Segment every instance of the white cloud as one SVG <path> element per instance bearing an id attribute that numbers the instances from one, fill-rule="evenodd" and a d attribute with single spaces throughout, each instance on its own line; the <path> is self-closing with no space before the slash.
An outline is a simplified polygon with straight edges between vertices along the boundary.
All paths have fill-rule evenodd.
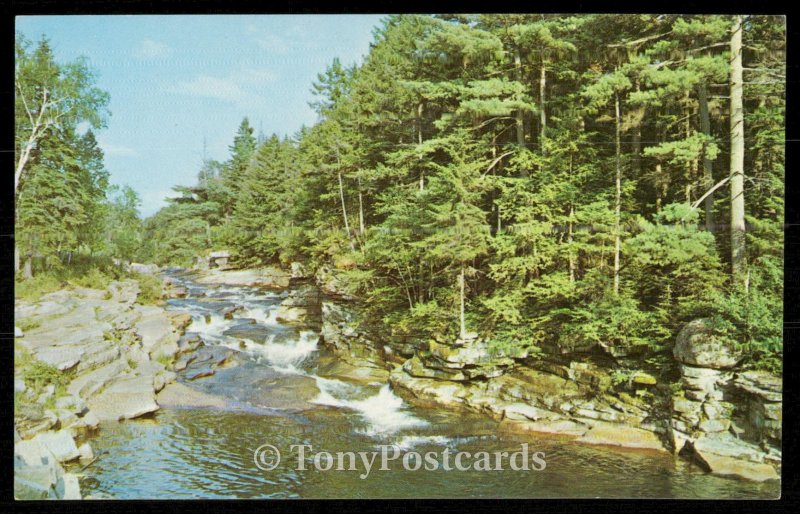
<path id="1" fill-rule="evenodd" d="M 167 89 L 168 92 L 200 97 L 211 98 L 236 105 L 237 107 L 248 108 L 262 104 L 265 100 L 260 88 L 276 80 L 276 75 L 267 69 L 244 69 L 226 76 L 214 76 L 203 74 L 196 75 L 193 79 L 178 82 Z"/>
<path id="2" fill-rule="evenodd" d="M 168 45 L 148 38 L 146 38 L 140 42 L 138 46 L 134 50 L 134 56 L 138 59 L 144 60 L 151 59 L 156 59 L 168 57 L 172 53 L 172 49 Z"/>
<path id="3" fill-rule="evenodd" d="M 100 141 L 99 144 L 100 147 L 103 151 L 106 156 L 119 157 L 131 157 L 138 156 L 138 152 L 132 148 L 122 145 L 116 145 Z"/>

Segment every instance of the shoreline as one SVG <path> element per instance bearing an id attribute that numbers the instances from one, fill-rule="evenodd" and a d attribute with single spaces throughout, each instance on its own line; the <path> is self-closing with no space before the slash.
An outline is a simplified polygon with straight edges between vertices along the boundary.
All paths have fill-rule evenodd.
<path id="1" fill-rule="evenodd" d="M 438 369 L 408 363 L 422 355 L 430 361 L 431 354 L 414 347 L 410 359 L 379 343 L 368 332 L 348 330 L 348 323 L 341 323 L 341 313 L 357 304 L 357 300 L 327 286 L 324 272 L 312 277 L 269 267 L 254 269 L 223 271 L 186 270 L 198 283 L 216 286 L 252 286 L 289 293 L 278 308 L 286 323 L 297 326 L 318 326 L 322 343 L 350 369 L 344 379 L 357 381 L 378 375 L 411 404 L 430 408 L 479 413 L 497 421 L 499 431 L 520 435 L 529 434 L 608 449 L 660 455 L 681 453 L 669 447 L 669 426 L 649 425 L 659 430 L 646 430 L 634 425 L 568 415 L 541 407 L 542 390 L 528 389 L 530 384 L 518 381 L 520 369 L 538 379 L 546 376 L 517 362 L 497 373 L 492 362 L 459 362 L 459 349 L 438 348 L 441 355 L 457 369 L 478 369 L 493 376 L 452 380 L 423 376 Z M 57 319 L 75 317 L 77 307 L 60 308 L 79 298 L 93 309 L 116 311 L 110 326 L 136 336 L 125 342 L 132 347 L 108 354 L 113 356 L 79 370 L 84 354 L 73 363 L 63 355 L 51 363 L 79 372 L 70 383 L 85 386 L 68 389 L 85 404 L 71 417 L 66 415 L 42 430 L 19 434 L 15 423 L 15 473 L 44 466 L 52 470 L 49 487 L 29 487 L 27 493 L 59 498 L 80 498 L 76 476 L 65 471 L 61 464 L 78 461 L 88 467 L 94 457 L 87 442 L 101 424 L 152 415 L 159 409 L 202 409 L 239 411 L 226 397 L 200 391 L 176 381 L 177 359 L 196 350 L 198 345 L 183 337 L 192 318 L 186 313 L 154 306 L 138 306 L 132 285 L 113 283 L 108 292 L 75 288 L 46 295 L 34 306 L 18 301 L 14 308 L 33 317 L 40 316 L 42 324 L 15 340 L 15 354 L 19 346 L 47 357 L 47 345 L 36 345 Z M 780 479 L 771 464 L 728 456 L 722 464 L 715 462 L 716 473 L 758 480 Z M 124 360 L 128 373 L 93 388 L 83 377 L 116 362 L 119 368 Z M 179 298 L 186 293 L 165 278 L 165 297 Z M 57 455 L 48 439 L 54 437 L 69 450 Z M 128 412 L 108 411 L 110 405 L 127 402 Z M 77 457 L 66 436 L 77 450 L 76 440 L 83 443 Z M 97 345 L 98 332 L 85 332 L 83 342 L 93 334 Z M 148 370 L 151 388 L 141 385 Z M 562 389 L 575 378 L 562 377 Z M 63 346 L 63 340 L 51 346 Z M 133 357 L 139 360 L 131 367 Z"/>

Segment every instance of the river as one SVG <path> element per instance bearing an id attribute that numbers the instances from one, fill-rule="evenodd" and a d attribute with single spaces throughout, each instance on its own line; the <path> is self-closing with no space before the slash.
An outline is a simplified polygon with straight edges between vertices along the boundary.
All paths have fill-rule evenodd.
<path id="1" fill-rule="evenodd" d="M 350 367 L 319 346 L 318 334 L 282 325 L 275 320 L 279 304 L 286 294 L 245 287 L 199 285 L 190 275 L 173 271 L 170 275 L 189 289 L 188 298 L 169 301 L 169 308 L 191 312 L 194 321 L 186 331 L 198 333 L 208 349 L 234 349 L 234 365 L 217 369 L 212 376 L 190 380 L 203 365 L 194 363 L 178 374 L 178 382 L 227 399 L 226 408 L 164 408 L 150 418 L 105 425 L 90 442 L 98 459 L 82 472 L 83 495 L 124 499 L 265 498 L 776 498 L 780 490 L 777 482 L 758 483 L 706 474 L 692 464 L 663 453 L 586 446 L 555 437 L 513 434 L 501 431 L 496 422 L 482 415 L 442 411 L 400 397 L 391 390 L 382 373 Z M 400 459 L 390 461 L 388 469 L 379 471 L 380 454 L 368 475 L 359 460 L 351 471 L 346 460 L 342 470 L 317 470 L 310 458 L 299 469 L 296 445 L 307 445 L 308 457 L 318 452 L 379 452 L 391 445 L 401 453 L 412 452 L 441 456 L 446 452 L 517 452 L 527 442 L 530 453 L 542 452 L 547 466 L 542 470 L 515 471 L 506 463 L 501 471 L 447 470 L 439 457 L 437 469 L 406 470 Z M 282 460 L 273 470 L 259 469 L 253 452 L 267 443 L 281 452 Z M 234 305 L 242 307 L 228 320 L 221 311 Z"/>

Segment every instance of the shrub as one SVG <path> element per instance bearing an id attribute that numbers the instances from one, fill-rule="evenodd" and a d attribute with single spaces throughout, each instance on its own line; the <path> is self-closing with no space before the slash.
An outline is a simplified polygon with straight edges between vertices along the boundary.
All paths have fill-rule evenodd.
<path id="1" fill-rule="evenodd" d="M 30 318 L 23 318 L 15 321 L 15 325 L 21 329 L 24 332 L 38 328 L 41 324 L 41 320 L 32 317 Z"/>
<path id="2" fill-rule="evenodd" d="M 27 385 L 35 390 L 40 390 L 51 384 L 55 386 L 57 394 L 65 389 L 69 381 L 67 374 L 60 371 L 55 367 L 40 361 L 35 360 L 23 370 L 23 379 Z"/>
<path id="3" fill-rule="evenodd" d="M 79 286 L 94 289 L 103 290 L 107 288 L 113 279 L 114 278 L 96 267 L 92 267 L 83 275 L 73 279 L 72 282 Z"/>
<path id="4" fill-rule="evenodd" d="M 163 291 L 163 281 L 159 275 L 141 274 L 136 274 L 135 272 L 134 277 L 139 283 L 140 289 L 140 293 L 136 301 L 141 304 L 156 304 L 162 299 Z"/>
<path id="5" fill-rule="evenodd" d="M 56 291 L 62 287 L 62 282 L 59 278 L 52 274 L 44 273 L 29 279 L 19 280 L 15 282 L 15 298 L 22 299 L 28 301 L 35 302 L 45 294 Z"/>

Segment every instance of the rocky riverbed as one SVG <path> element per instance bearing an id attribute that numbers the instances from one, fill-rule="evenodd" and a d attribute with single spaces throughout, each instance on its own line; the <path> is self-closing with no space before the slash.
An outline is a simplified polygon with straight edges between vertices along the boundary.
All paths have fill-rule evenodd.
<path id="1" fill-rule="evenodd" d="M 316 274 L 313 281 L 320 294 L 310 290 L 303 294 L 304 302 L 293 296 L 284 302 L 297 323 L 299 304 L 310 313 L 321 311 L 320 328 L 324 343 L 349 363 L 362 366 L 377 366 L 391 370 L 390 381 L 394 388 L 412 397 L 450 408 L 461 408 L 488 414 L 510 430 L 563 435 L 581 443 L 667 451 L 691 460 L 712 473 L 759 481 L 779 479 L 781 459 L 782 378 L 763 372 L 737 368 L 741 355 L 715 338 L 704 320 L 696 320 L 682 329 L 669 356 L 673 360 L 659 376 L 640 370 L 615 383 L 614 371 L 630 365 L 637 358 L 601 344 L 549 349 L 535 358 L 492 352 L 488 341 L 477 338 L 451 341 L 387 337 L 365 317 L 362 303 L 344 289 L 338 270 L 323 267 Z"/>
<path id="2" fill-rule="evenodd" d="M 127 456 L 116 435 L 127 433 L 123 421 L 158 416 L 162 410 L 227 412 L 281 418 L 275 427 L 314 426 L 317 431 L 332 422 L 327 409 L 354 411 L 359 415 L 356 432 L 380 438 L 429 424 L 407 407 L 459 420 L 443 433 L 460 433 L 459 425 L 482 426 L 481 417 L 494 428 L 478 428 L 476 433 L 499 437 L 570 440 L 571 448 L 628 448 L 651 456 L 650 461 L 684 461 L 711 473 L 769 482 L 779 479 L 782 387 L 779 377 L 737 369 L 737 355 L 714 340 L 701 320 L 683 329 L 672 352 L 674 375 L 638 371 L 621 384 L 612 374 L 628 356 L 612 355 L 601 347 L 536 355 L 506 355 L 492 351 L 489 342 L 478 338 L 452 341 L 420 340 L 387 336 L 365 316 L 362 301 L 348 293 L 338 271 L 324 266 L 313 274 L 296 262 L 290 269 L 208 270 L 191 274 L 191 280 L 164 278 L 169 305 L 138 305 L 138 283 L 131 281 L 115 282 L 105 291 L 76 288 L 47 295 L 34 303 L 16 302 L 15 317 L 25 330 L 17 330 L 15 341 L 15 494 L 19 499 L 106 497 L 103 481 L 115 473 L 115 451 Z M 425 432 L 401 436 L 397 441 L 445 441 L 451 438 Z M 102 483 L 83 493 L 79 484 L 92 484 L 96 473 Z M 92 445 L 108 446 L 97 464 Z M 237 472 L 236 481 L 249 480 L 249 475 Z M 265 486 L 259 481 L 253 485 L 259 492 Z"/>
<path id="3" fill-rule="evenodd" d="M 150 415 L 160 408 L 155 395 L 175 379 L 175 373 L 170 369 L 175 355 L 190 348 L 187 344 L 179 345 L 180 336 L 192 317 L 158 306 L 137 304 L 139 285 L 135 280 L 113 282 L 106 291 L 78 288 L 47 294 L 36 303 L 16 302 L 15 320 L 29 329 L 24 331 L 18 328 L 15 335 L 15 462 L 15 496 L 20 499 L 81 498 L 77 476 L 64 470 L 63 464 L 78 461 L 88 466 L 94 458 L 90 444 L 84 441 L 104 423 Z"/>

